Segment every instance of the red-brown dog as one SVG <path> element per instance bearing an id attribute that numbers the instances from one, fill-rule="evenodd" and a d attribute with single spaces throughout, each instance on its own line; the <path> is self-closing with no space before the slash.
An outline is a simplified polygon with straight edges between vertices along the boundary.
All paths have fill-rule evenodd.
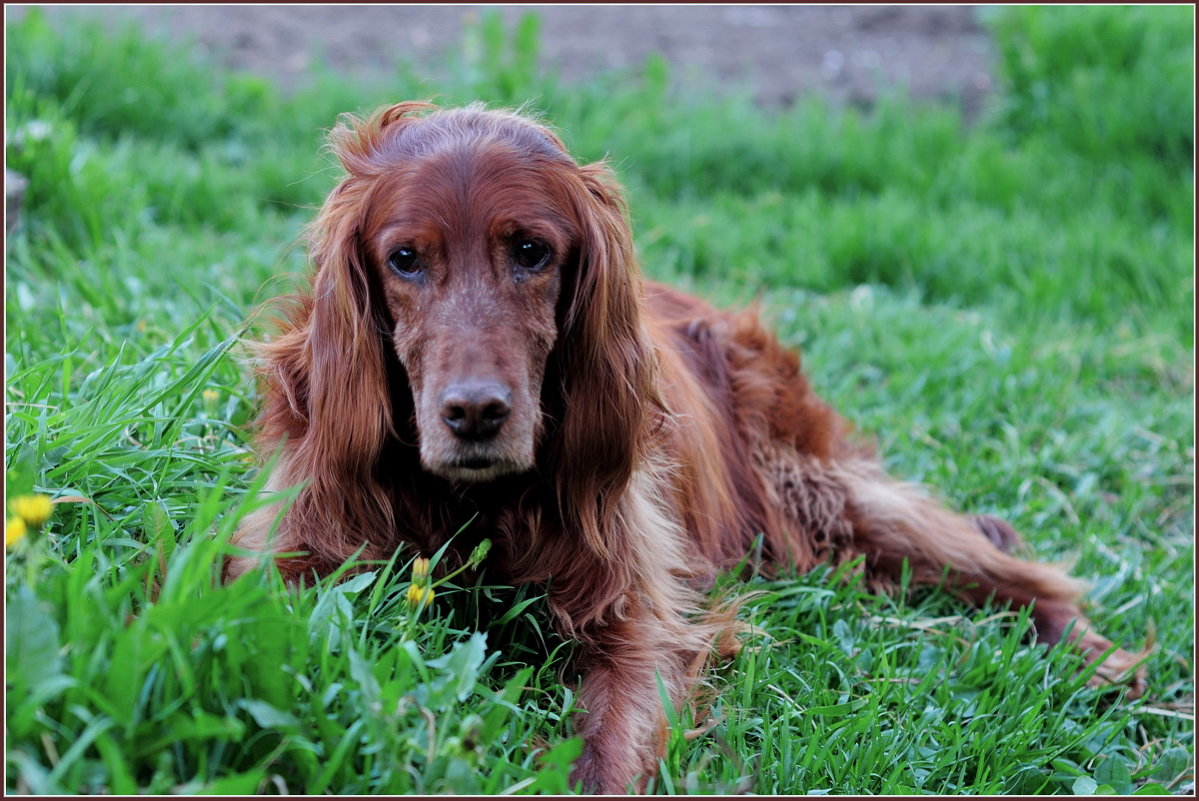
<path id="1" fill-rule="evenodd" d="M 282 448 L 271 487 L 305 486 L 268 541 L 279 510 L 262 510 L 238 534 L 240 548 L 305 553 L 278 562 L 288 578 L 331 572 L 362 547 L 364 559 L 385 559 L 404 544 L 429 555 L 472 519 L 453 546 L 464 554 L 485 536 L 495 543 L 487 566 L 513 582 L 549 582 L 549 601 L 559 629 L 579 641 L 581 730 L 586 746 L 573 774 L 589 791 L 620 792 L 653 773 L 663 719 L 656 676 L 680 704 L 721 631 L 702 611 L 702 591 L 719 571 L 740 561 L 760 533 L 768 560 L 800 568 L 863 556 L 867 580 L 880 587 L 895 582 L 906 559 L 916 582 L 948 582 L 968 600 L 1030 605 L 1038 638 L 1052 644 L 1073 624 L 1069 638 L 1093 661 L 1113 648 L 1080 613 L 1076 584 L 1054 568 L 1009 556 L 1015 533 L 1001 520 L 961 516 L 886 476 L 872 453 L 847 439 L 847 424 L 810 390 L 795 353 L 783 349 L 752 314 L 718 312 L 693 297 L 642 280 L 617 184 L 603 165 L 577 165 L 548 128 L 513 113 L 404 103 L 334 129 L 331 143 L 348 174 L 328 198 L 311 232 L 315 274 L 278 339 L 264 347 L 261 375 L 265 393 L 259 447 L 265 457 Z M 1096 677 L 1143 686 L 1134 655 L 1118 649 L 1108 653 Z M 226 577 L 241 575 L 258 560 L 245 554 L 229 560 Z"/>

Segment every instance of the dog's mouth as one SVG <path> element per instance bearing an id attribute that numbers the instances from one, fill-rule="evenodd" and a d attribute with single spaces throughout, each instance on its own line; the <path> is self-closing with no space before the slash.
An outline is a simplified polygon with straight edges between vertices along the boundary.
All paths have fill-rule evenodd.
<path id="1" fill-rule="evenodd" d="M 462 458 L 451 465 L 456 468 L 468 470 L 486 470 L 492 467 L 495 462 L 492 458 L 481 456 Z"/>
<path id="2" fill-rule="evenodd" d="M 425 469 L 432 473 L 448 480 L 460 483 L 485 483 L 507 475 L 523 472 L 529 469 L 528 465 L 519 464 L 509 459 L 475 455 L 458 457 L 435 464 L 425 464 Z"/>

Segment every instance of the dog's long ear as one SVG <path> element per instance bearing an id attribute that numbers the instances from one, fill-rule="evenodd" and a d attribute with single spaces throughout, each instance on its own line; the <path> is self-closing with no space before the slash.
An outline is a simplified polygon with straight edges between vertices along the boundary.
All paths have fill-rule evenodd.
<path id="1" fill-rule="evenodd" d="M 395 433 L 386 346 L 387 324 L 381 304 L 373 299 L 373 278 L 362 247 L 361 228 L 374 181 L 388 166 L 388 146 L 410 114 L 430 107 L 410 102 L 388 108 L 366 120 L 347 116 L 330 134 L 330 147 L 348 173 L 328 197 L 308 231 L 309 251 L 314 270 L 310 298 L 303 299 L 303 314 L 286 334 L 264 348 L 268 402 L 263 417 L 263 449 L 270 452 L 280 439 L 287 439 L 275 486 L 306 485 L 282 525 L 282 542 L 311 551 L 316 559 L 336 565 L 364 544 L 382 546 L 391 532 L 393 512 L 389 497 L 378 482 L 375 468 L 387 438 Z"/>
<path id="2" fill-rule="evenodd" d="M 436 107 L 420 102 L 404 102 L 382 109 L 366 120 L 346 114 L 329 135 L 329 146 L 348 174 L 327 199 L 309 230 L 309 251 L 316 270 L 313 282 L 313 304 L 308 343 L 311 361 L 310 425 L 324 459 L 344 472 L 357 475 L 374 463 L 386 435 L 392 432 L 392 407 L 385 365 L 384 339 L 390 334 L 381 303 L 371 301 L 373 278 L 361 244 L 362 227 L 376 180 L 392 166 L 392 147 L 402 130 L 416 120 L 416 115 Z"/>
<path id="3" fill-rule="evenodd" d="M 547 444 L 550 474 L 569 525 L 578 527 L 591 549 L 602 556 L 619 551 L 619 544 L 607 542 L 602 532 L 612 532 L 617 503 L 635 467 L 646 434 L 647 406 L 659 402 L 654 389 L 655 360 L 641 317 L 642 280 L 620 189 L 606 165 L 592 163 L 581 168 L 582 188 L 574 200 L 582 238 L 574 265 L 565 277 L 560 312 L 560 336 L 551 363 L 552 377 L 561 395 L 548 411 L 558 419 L 555 434 Z"/>
<path id="4" fill-rule="evenodd" d="M 385 329 L 371 299 L 370 277 L 362 258 L 358 224 L 358 198 L 345 198 L 349 194 L 361 194 L 348 189 L 350 178 L 332 193 L 310 231 L 312 257 L 315 267 L 312 306 L 307 342 L 310 370 L 309 407 L 310 438 L 325 462 L 338 473 L 357 474 L 373 463 L 392 424 L 383 346 Z"/>

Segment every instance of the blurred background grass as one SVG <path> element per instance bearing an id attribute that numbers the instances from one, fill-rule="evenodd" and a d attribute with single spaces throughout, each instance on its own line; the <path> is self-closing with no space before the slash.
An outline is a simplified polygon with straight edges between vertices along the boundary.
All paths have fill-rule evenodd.
<path id="1" fill-rule="evenodd" d="M 1142 705 L 1110 707 L 1073 683 L 1049 684 L 1037 672 L 1068 677 L 1070 655 L 1028 649 L 1019 622 L 961 618 L 975 649 L 905 633 L 962 610 L 938 597 L 888 603 L 826 585 L 821 575 L 772 585 L 750 615 L 783 644 L 742 657 L 728 672 L 716 733 L 691 747 L 674 740 L 657 791 L 1050 792 L 1193 788 L 1193 145 L 1193 9 L 1177 7 L 1022 7 L 988 9 L 1000 87 L 981 117 L 966 125 L 957 106 L 889 96 L 868 111 L 807 97 L 784 109 L 761 109 L 746 92 L 676 85 L 663 59 L 568 86 L 538 69 L 539 18 L 483 17 L 435 87 L 405 62 L 373 83 L 315 70 L 306 85 L 285 93 L 263 78 L 216 69 L 187 49 L 81 19 L 52 26 L 35 8 L 6 27 L 6 160 L 30 180 L 18 227 L 6 239 L 6 494 L 35 490 L 65 498 L 43 536 L 8 555 L 8 789 L 39 792 L 477 792 L 561 790 L 572 744 L 563 720 L 573 700 L 535 597 L 499 589 L 447 594 L 415 634 L 402 608 L 404 553 L 371 583 L 290 594 L 268 580 L 215 589 L 210 570 L 235 522 L 256 502 L 244 431 L 256 401 L 237 354 L 247 316 L 304 272 L 304 253 L 288 246 L 338 177 L 320 145 L 337 115 L 407 98 L 530 106 L 556 126 L 580 161 L 608 157 L 628 188 L 640 256 L 648 273 L 723 303 L 759 299 L 786 342 L 802 346 L 816 387 L 878 441 L 896 474 L 935 485 L 958 504 L 1012 518 L 1042 558 L 1070 558 L 1094 584 L 1095 618 L 1112 638 L 1134 646 L 1156 625 L 1152 692 Z M 914 675 L 943 677 L 943 686 L 893 689 Z M 1039 705 L 1067 713 L 1033 725 L 1026 713 Z M 1008 720 L 962 739 L 974 721 Z M 1016 666 L 995 676 L 991 653 Z M 540 743 L 560 746 L 539 763 Z"/>

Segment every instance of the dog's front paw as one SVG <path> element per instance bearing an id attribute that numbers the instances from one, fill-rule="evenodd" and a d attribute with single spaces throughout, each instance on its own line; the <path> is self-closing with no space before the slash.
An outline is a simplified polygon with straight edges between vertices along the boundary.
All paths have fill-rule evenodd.
<path id="1" fill-rule="evenodd" d="M 635 774 L 629 767 L 622 768 L 607 764 L 605 760 L 591 748 L 585 748 L 583 753 L 574 764 L 570 777 L 571 786 L 581 785 L 582 792 L 601 795 L 624 795 L 629 793 Z"/>

